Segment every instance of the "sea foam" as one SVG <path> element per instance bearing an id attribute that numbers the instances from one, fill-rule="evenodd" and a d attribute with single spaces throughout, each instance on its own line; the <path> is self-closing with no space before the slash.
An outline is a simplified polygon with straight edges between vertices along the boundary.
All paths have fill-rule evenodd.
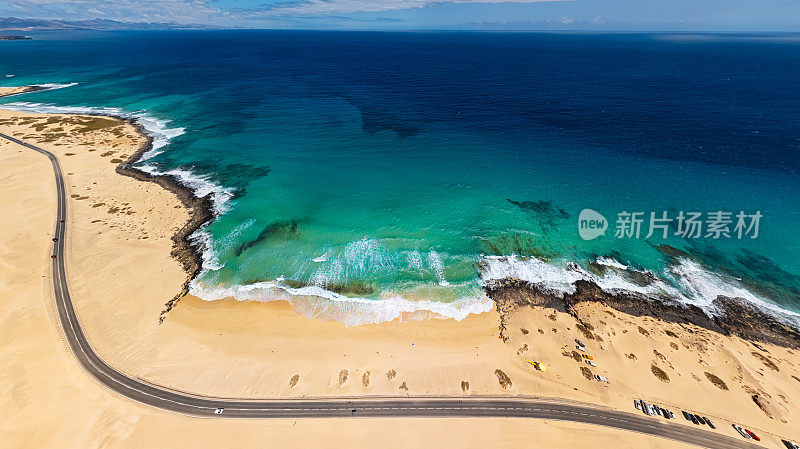
<path id="1" fill-rule="evenodd" d="M 133 119 L 151 139 L 151 148 L 144 152 L 136 163 L 137 169 L 152 175 L 164 175 L 173 177 L 176 181 L 192 190 L 197 198 L 211 195 L 213 212 L 217 216 L 229 210 L 234 194 L 234 189 L 224 187 L 212 181 L 210 175 L 199 174 L 189 169 L 181 168 L 162 170 L 155 164 L 146 161 L 161 153 L 171 140 L 185 133 L 184 127 L 170 127 L 171 120 L 159 118 L 144 111 L 130 112 L 120 108 L 111 107 L 67 106 L 28 102 L 12 102 L 0 106 L 4 109 L 33 113 L 103 115 Z M 190 237 L 201 250 L 203 271 L 222 268 L 216 254 L 211 235 L 202 227 Z M 60 84 L 42 85 L 54 89 L 72 86 L 77 83 Z"/>
<path id="2" fill-rule="evenodd" d="M 800 328 L 800 313 L 784 309 L 765 298 L 748 290 L 735 279 L 712 272 L 693 260 L 682 258 L 662 273 L 639 272 L 652 280 L 646 285 L 640 285 L 625 278 L 635 270 L 609 257 L 598 258 L 596 262 L 609 268 L 601 275 L 590 273 L 575 263 L 564 260 L 549 263 L 534 257 L 511 256 L 487 256 L 479 264 L 480 277 L 485 282 L 510 278 L 520 279 L 558 297 L 575 292 L 575 282 L 581 280 L 593 282 L 608 293 L 633 293 L 653 298 L 660 298 L 687 305 L 695 305 L 712 317 L 720 313 L 713 301 L 720 296 L 738 299 L 780 321 Z"/>
<path id="3" fill-rule="evenodd" d="M 152 148 L 141 156 L 140 161 L 144 161 L 162 152 L 162 148 L 168 144 L 170 140 L 185 133 L 185 129 L 181 127 L 169 127 L 170 120 L 158 118 L 144 111 L 130 112 L 119 108 L 111 107 L 69 106 L 60 106 L 51 104 L 28 102 L 14 102 L 1 105 L 3 109 L 35 113 L 105 115 L 133 119 L 143 128 L 145 132 L 152 140 Z M 76 84 L 77 83 L 61 85 L 52 88 L 61 88 Z"/>
<path id="4" fill-rule="evenodd" d="M 349 326 L 378 323 L 400 319 L 409 319 L 450 318 L 460 321 L 469 315 L 487 312 L 493 308 L 493 301 L 484 295 L 478 293 L 476 298 L 468 296 L 449 302 L 408 299 L 399 294 L 387 292 L 382 294 L 380 299 L 371 299 L 345 296 L 314 285 L 295 288 L 287 286 L 277 280 L 229 287 L 213 286 L 195 281 L 190 286 L 190 293 L 200 298 L 210 301 L 231 298 L 241 301 L 260 301 L 264 302 L 280 300 L 286 301 L 299 313 L 306 317 L 339 322 Z"/>

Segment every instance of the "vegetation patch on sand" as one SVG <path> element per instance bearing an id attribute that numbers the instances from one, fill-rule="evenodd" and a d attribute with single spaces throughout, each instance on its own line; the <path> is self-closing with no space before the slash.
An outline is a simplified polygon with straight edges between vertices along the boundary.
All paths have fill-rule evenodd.
<path id="1" fill-rule="evenodd" d="M 592 372 L 591 371 L 588 367 L 582 366 L 580 369 L 584 377 L 588 380 L 592 380 L 593 376 Z"/>
<path id="2" fill-rule="evenodd" d="M 664 382 L 669 383 L 670 379 L 667 373 L 663 370 L 654 364 L 652 365 L 651 366 L 651 371 L 653 374 L 655 376 L 660 380 Z"/>
<path id="3" fill-rule="evenodd" d="M 290 380 L 289 384 L 290 388 L 292 388 L 296 386 L 299 380 L 299 374 L 295 374 Z"/>
<path id="4" fill-rule="evenodd" d="M 711 373 L 707 372 L 704 373 L 707 379 L 713 384 L 719 388 L 723 390 L 729 390 L 729 389 L 725 382 L 715 375 Z"/>
<path id="5" fill-rule="evenodd" d="M 752 355 L 758 359 L 766 366 L 775 371 L 780 371 L 778 366 L 770 359 L 762 354 L 758 353 L 759 352 L 752 351 Z"/>
<path id="6" fill-rule="evenodd" d="M 507 389 L 511 387 L 512 386 L 512 382 L 509 376 L 501 370 L 497 368 L 494 372 L 498 379 L 499 384 L 503 387 L 501 388 Z"/>
<path id="7" fill-rule="evenodd" d="M 339 374 L 338 382 L 339 384 L 340 385 L 344 384 L 348 379 L 349 374 L 347 370 L 341 370 Z"/>

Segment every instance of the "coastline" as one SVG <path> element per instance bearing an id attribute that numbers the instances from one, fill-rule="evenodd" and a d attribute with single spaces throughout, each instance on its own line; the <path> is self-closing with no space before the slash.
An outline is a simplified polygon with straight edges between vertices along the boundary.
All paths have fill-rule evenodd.
<path id="1" fill-rule="evenodd" d="M 231 299 L 210 302 L 190 296 L 182 296 L 182 306 L 173 309 L 169 320 L 155 319 L 167 293 L 188 282 L 186 264 L 172 254 L 176 247 L 175 238 L 183 228 L 183 241 L 195 231 L 185 231 L 198 214 L 185 205 L 196 196 L 180 184 L 177 188 L 184 196 L 164 186 L 178 182 L 172 177 L 117 176 L 153 145 L 138 127 L 137 146 L 112 168 L 103 152 L 117 143 L 87 145 L 87 153 L 75 155 L 57 140 L 47 142 L 59 155 L 71 180 L 70 251 L 70 282 L 74 281 L 76 309 L 94 347 L 115 367 L 154 383 L 181 390 L 223 397 L 304 397 L 374 395 L 539 395 L 591 402 L 623 409 L 630 409 L 630 396 L 639 395 L 679 407 L 707 407 L 699 411 L 721 419 L 742 419 L 769 432 L 784 433 L 795 417 L 789 402 L 800 396 L 797 367 L 791 363 L 793 353 L 781 347 L 766 344 L 763 351 L 735 335 L 724 336 L 693 323 L 634 314 L 613 316 L 612 298 L 589 302 L 576 297 L 569 307 L 543 301 L 540 307 L 493 311 L 456 320 L 392 321 L 349 328 L 335 322 L 324 322 L 300 316 L 285 303 L 237 302 Z M 161 200 L 153 200 L 126 217 L 149 218 L 181 206 L 182 215 L 156 219 L 148 236 L 163 235 L 159 245 L 147 248 L 153 238 L 126 243 L 133 230 L 93 223 L 113 215 L 109 210 L 147 199 L 145 192 L 119 199 L 121 181 L 128 190 L 135 182 L 150 193 L 160 189 L 166 202 L 161 209 L 154 209 Z M 582 364 L 565 355 L 575 337 L 586 339 L 601 365 L 595 370 L 613 380 L 609 386 L 584 377 Z M 524 357 L 539 359 L 549 366 L 546 376 L 531 370 Z M 650 373 L 651 364 L 668 373 L 673 381 L 663 382 Z M 724 391 L 703 378 L 705 372 L 720 377 L 727 386 Z M 771 418 L 752 397 L 770 398 Z M 94 208 L 81 198 L 90 196 L 112 208 Z M 503 371 L 514 385 L 502 386 L 495 371 Z M 699 404 L 692 400 L 700 395 L 715 400 L 716 404 Z M 47 129 L 31 135 L 47 140 Z M 102 161 L 103 173 L 94 169 L 93 161 Z M 97 194 L 94 186 L 108 183 L 108 188 Z M 626 355 L 638 353 L 638 362 Z M 169 265 L 169 275 L 160 274 Z M 586 295 L 594 294 L 587 284 Z"/>
<path id="2" fill-rule="evenodd" d="M 163 323 L 166 316 L 188 292 L 191 281 L 195 278 L 202 268 L 202 252 L 191 238 L 194 233 L 209 223 L 214 219 L 213 204 L 209 194 L 199 198 L 191 188 L 183 184 L 173 176 L 166 174 L 152 174 L 141 170 L 133 166 L 145 154 L 153 149 L 153 139 L 144 127 L 133 119 L 124 117 L 110 115 L 108 116 L 127 122 L 146 138 L 145 142 L 126 160 L 118 164 L 115 171 L 121 175 L 130 177 L 139 181 L 156 183 L 167 191 L 174 193 L 189 212 L 191 218 L 171 237 L 174 244 L 171 254 L 183 267 L 187 274 L 187 278 L 178 293 L 165 303 L 165 307 L 159 316 L 159 324 Z"/>
<path id="3" fill-rule="evenodd" d="M 24 94 L 48 89 L 47 87 L 39 85 L 29 85 L 31 86 L 8 87 L 0 87 L 0 98 Z"/>
<path id="4" fill-rule="evenodd" d="M 670 322 L 691 324 L 726 336 L 735 335 L 746 340 L 771 343 L 791 348 L 800 348 L 800 330 L 782 322 L 742 300 L 720 296 L 712 302 L 722 312 L 717 315 L 710 315 L 695 305 L 667 301 L 641 293 L 626 291 L 607 291 L 592 281 L 578 280 L 574 282 L 575 292 L 559 294 L 534 283 L 509 276 L 503 279 L 489 279 L 484 284 L 482 291 L 490 299 L 501 317 L 500 334 L 504 339 L 504 324 L 508 314 L 524 306 L 545 306 L 570 313 L 578 302 L 598 302 L 621 312 L 635 316 L 648 316 Z M 172 236 L 173 247 L 170 254 L 184 269 L 186 278 L 178 292 L 165 303 L 157 321 L 161 324 L 182 298 L 189 294 L 190 284 L 202 270 L 203 258 L 202 248 L 192 236 L 215 218 L 212 193 L 199 198 L 193 189 L 171 174 L 147 172 L 134 166 L 146 154 L 154 150 L 154 138 L 151 132 L 134 117 L 94 110 L 91 114 L 73 113 L 67 115 L 108 117 L 130 125 L 144 140 L 134 152 L 116 166 L 116 173 L 139 181 L 155 183 L 178 198 L 191 217 Z M 0 88 L 0 97 L 15 95 L 54 88 L 40 85 Z M 441 318 L 438 314 L 430 312 L 426 315 Z"/>
<path id="5" fill-rule="evenodd" d="M 628 292 L 615 293 L 606 291 L 593 282 L 581 280 L 575 282 L 575 292 L 560 296 L 527 282 L 515 278 L 489 282 L 484 288 L 487 294 L 495 303 L 497 310 L 501 315 L 501 336 L 504 335 L 506 318 L 515 311 L 524 307 L 549 307 L 568 313 L 580 320 L 575 311 L 579 304 L 596 302 L 628 315 L 640 317 L 650 317 L 666 322 L 691 325 L 726 336 L 736 336 L 748 341 L 769 343 L 793 349 L 800 349 L 800 331 L 771 317 L 765 313 L 741 301 L 720 296 L 713 302 L 721 311 L 720 315 L 710 316 L 697 306 L 677 303 L 667 303 L 662 300 Z"/>
<path id="6" fill-rule="evenodd" d="M 158 319 L 161 324 L 174 306 L 188 293 L 190 284 L 202 268 L 202 251 L 191 238 L 194 233 L 212 221 L 215 217 L 211 195 L 198 197 L 193 189 L 187 186 L 174 176 L 167 174 L 157 174 L 149 173 L 137 168 L 133 165 L 141 160 L 143 156 L 154 149 L 154 138 L 150 131 L 135 118 L 95 110 L 92 114 L 68 113 L 70 115 L 91 115 L 111 118 L 130 125 L 145 139 L 142 143 L 129 157 L 118 164 L 116 168 L 116 173 L 144 182 L 151 182 L 176 195 L 190 215 L 190 219 L 172 236 L 173 246 L 171 254 L 183 267 L 187 276 L 179 291 L 165 303 Z M 29 86 L 9 87 L 0 87 L 0 98 L 56 88 L 43 85 L 33 85 Z"/>
<path id="7" fill-rule="evenodd" d="M 453 445 L 472 448 L 515 447 L 535 441 L 540 447 L 555 448 L 565 444 L 578 444 L 589 439 L 602 446 L 626 448 L 654 447 L 654 439 L 639 434 L 592 426 L 539 420 L 524 421 L 492 418 L 418 419 L 379 418 L 367 420 L 339 419 L 307 420 L 269 420 L 251 421 L 198 419 L 152 409 L 112 394 L 88 377 L 78 366 L 63 341 L 52 308 L 52 283 L 50 277 L 49 248 L 55 209 L 55 185 L 49 160 L 34 152 L 0 142 L 0 192 L 0 200 L 8 213 L 0 223 L 0 259 L 5 263 L 0 281 L 0 292 L 4 299 L 0 307 L 0 357 L 4 362 L 0 368 L 0 407 L 7 413 L 0 424 L 4 444 L 11 447 L 68 448 L 112 447 L 121 448 L 203 447 L 257 447 L 267 439 L 286 447 L 342 447 L 369 448 L 379 439 L 387 439 L 386 447 L 407 448 L 419 443 L 419 434 L 429 435 L 428 443 L 438 446 Z M 684 448 L 689 446 L 665 440 L 655 440 L 656 447 Z M 125 296 L 110 288 L 118 309 L 125 309 Z M 93 326 L 92 320 L 82 320 L 85 325 Z"/>
<path id="8" fill-rule="evenodd" d="M 532 282 L 518 279 L 512 276 L 501 279 L 490 279 L 485 282 L 482 292 L 493 301 L 493 306 L 504 316 L 506 311 L 525 305 L 543 304 L 567 311 L 576 303 L 584 301 L 596 301 L 608 305 L 616 310 L 636 316 L 649 316 L 671 322 L 688 323 L 725 335 L 736 335 L 748 340 L 772 343 L 792 348 L 800 348 L 800 330 L 782 322 L 744 301 L 720 296 L 712 302 L 721 313 L 711 315 L 695 305 L 666 301 L 661 298 L 632 291 L 617 292 L 606 290 L 591 280 L 578 280 L 573 283 L 577 291 L 573 293 L 563 292 L 559 294 Z M 190 219 L 172 235 L 173 247 L 170 255 L 184 267 L 186 278 L 179 291 L 165 303 L 157 321 L 161 324 L 182 298 L 190 293 L 190 285 L 203 268 L 203 247 L 193 236 L 216 217 L 212 193 L 198 198 L 195 190 L 184 183 L 176 176 L 166 173 L 153 173 L 133 166 L 154 149 L 154 135 L 135 117 L 102 110 L 91 110 L 91 112 L 69 112 L 65 114 L 108 117 L 131 125 L 145 139 L 138 149 L 116 166 L 116 173 L 140 181 L 151 182 L 176 195 L 190 215 Z M 0 88 L 0 97 L 55 88 L 43 85 Z M 516 291 L 510 296 L 515 296 L 516 305 L 510 305 L 503 290 L 510 288 Z M 423 312 L 420 316 L 448 318 L 434 312 Z M 680 251 L 673 248 L 666 248 L 674 252 Z"/>

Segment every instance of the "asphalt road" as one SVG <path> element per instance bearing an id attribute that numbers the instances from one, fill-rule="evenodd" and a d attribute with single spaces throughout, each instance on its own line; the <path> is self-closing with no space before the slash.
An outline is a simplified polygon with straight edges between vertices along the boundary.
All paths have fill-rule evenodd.
<path id="1" fill-rule="evenodd" d="M 58 315 L 68 344 L 75 358 L 85 371 L 108 389 L 135 401 L 164 410 L 200 417 L 217 418 L 313 418 L 336 417 L 484 417 L 531 418 L 568 421 L 596 425 L 637 432 L 713 449 L 756 448 L 760 446 L 713 431 L 648 416 L 581 404 L 533 398 L 476 397 L 472 398 L 445 397 L 437 398 L 382 398 L 271 400 L 243 400 L 201 397 L 183 393 L 146 383 L 123 374 L 107 364 L 93 351 L 78 321 L 69 292 L 64 263 L 64 243 L 66 239 L 66 191 L 59 161 L 52 153 L 4 134 L 0 133 L 1 137 L 45 155 L 52 162 L 57 188 L 57 217 L 52 262 L 54 291 Z M 221 414 L 214 413 L 218 409 L 223 409 Z"/>

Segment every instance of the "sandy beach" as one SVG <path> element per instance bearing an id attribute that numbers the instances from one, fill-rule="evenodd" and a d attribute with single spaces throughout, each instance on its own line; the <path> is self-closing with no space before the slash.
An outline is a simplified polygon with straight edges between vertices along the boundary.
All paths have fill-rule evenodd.
<path id="1" fill-rule="evenodd" d="M 56 153 L 67 176 L 69 195 L 67 263 L 70 288 L 80 322 L 97 353 L 111 365 L 132 377 L 182 392 L 225 398 L 272 398 L 293 397 L 519 395 L 569 399 L 633 412 L 634 397 L 671 407 L 685 426 L 680 409 L 713 418 L 721 434 L 739 437 L 729 423 L 739 423 L 760 434 L 766 448 L 781 445 L 778 437 L 800 439 L 797 405 L 800 401 L 800 367 L 795 349 L 768 343 L 755 343 L 695 326 L 624 314 L 601 303 L 580 303 L 572 314 L 546 307 L 525 307 L 507 314 L 501 339 L 501 313 L 493 311 L 456 320 L 395 321 L 354 327 L 302 317 L 284 302 L 239 302 L 233 299 L 210 302 L 186 295 L 164 316 L 167 303 L 182 292 L 187 279 L 186 264 L 174 258 L 174 237 L 195 215 L 177 195 L 160 184 L 119 174 L 116 169 L 149 143 L 133 124 L 108 117 L 49 115 L 0 111 L 0 131 Z M 63 340 L 53 306 L 48 252 L 55 210 L 55 191 L 50 164 L 40 155 L 2 139 L 0 143 L 0 203 L 8 218 L 0 223 L 0 294 L 7 299 L 0 308 L 1 359 L 0 406 L 10 418 L 0 422 L 0 434 L 11 435 L 9 447 L 232 447 L 264 440 L 295 446 L 359 447 L 378 440 L 392 447 L 414 446 L 424 434 L 426 444 L 474 447 L 516 447 L 520 444 L 548 447 L 672 447 L 680 444 L 615 430 L 548 421 L 504 419 L 416 419 L 251 421 L 202 420 L 151 409 L 106 391 L 79 369 Z M 589 366 L 576 349 L 574 339 L 581 339 L 597 367 Z M 544 362 L 548 370 L 539 373 L 526 359 Z M 609 383 L 594 381 L 592 374 L 607 376 Z M 52 432 L 32 434 L 45 423 Z"/>

